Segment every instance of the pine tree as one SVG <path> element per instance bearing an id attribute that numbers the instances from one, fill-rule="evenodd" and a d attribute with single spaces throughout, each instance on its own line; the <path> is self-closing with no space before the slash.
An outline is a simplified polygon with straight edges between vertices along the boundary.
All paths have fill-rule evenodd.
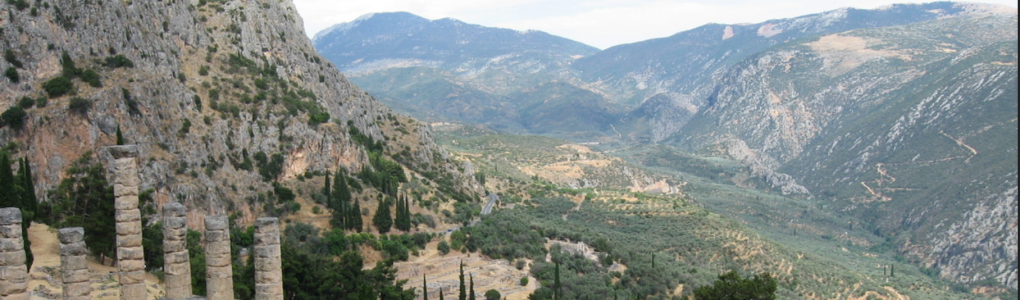
<path id="1" fill-rule="evenodd" d="M 388 233 L 393 225 L 393 220 L 390 209 L 389 199 L 385 199 L 380 202 L 377 211 L 373 218 L 373 224 L 376 228 L 380 234 Z"/>
<path id="2" fill-rule="evenodd" d="M 459 300 L 467 300 L 466 297 L 466 288 L 465 284 L 464 271 L 463 272 L 464 265 L 462 261 L 460 264 L 459 283 L 460 283 L 459 296 Z"/>
<path id="3" fill-rule="evenodd" d="M 473 278 L 473 274 L 468 276 L 470 276 L 470 285 L 469 300 L 476 300 L 476 296 L 474 288 Z"/>

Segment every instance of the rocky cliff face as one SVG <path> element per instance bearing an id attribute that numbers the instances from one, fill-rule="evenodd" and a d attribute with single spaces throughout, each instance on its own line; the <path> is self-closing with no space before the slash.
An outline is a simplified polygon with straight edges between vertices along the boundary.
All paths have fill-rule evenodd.
<path id="1" fill-rule="evenodd" d="M 721 148 L 787 192 L 809 193 L 867 221 L 875 231 L 901 242 L 900 252 L 954 280 L 969 282 L 991 279 L 1016 289 L 1016 220 L 1017 16 L 1001 16 L 950 18 L 896 27 L 849 31 L 776 47 L 749 58 L 728 71 L 725 79 L 709 97 L 709 105 L 689 122 L 672 141 L 694 150 Z"/>
<path id="2" fill-rule="evenodd" d="M 28 108 L 24 128 L 0 128 L 0 141 L 16 143 L 14 150 L 28 157 L 37 175 L 37 193 L 41 195 L 60 180 L 65 170 L 81 153 L 113 144 L 118 126 L 128 143 L 139 144 L 142 189 L 153 188 L 158 202 L 181 201 L 189 205 L 189 220 L 200 220 L 201 213 L 221 214 L 238 211 L 250 222 L 262 207 L 254 201 L 256 194 L 270 190 L 268 180 L 294 180 L 307 172 L 344 170 L 355 173 L 369 163 L 364 146 L 351 139 L 350 126 L 385 144 L 383 153 L 397 158 L 412 175 L 425 173 L 450 178 L 451 189 L 470 194 L 481 192 L 469 174 L 462 174 L 443 150 L 433 143 L 428 131 L 414 121 L 397 115 L 355 86 L 316 52 L 304 33 L 299 16 L 290 1 L 60 1 L 25 3 L 24 8 L 15 1 L 0 3 L 0 45 L 20 66 L 8 60 L 0 62 L 0 69 L 15 68 L 20 80 L 0 80 L 0 107 L 9 108 L 24 97 L 47 99 L 45 104 Z M 47 96 L 43 83 L 62 75 L 63 52 L 80 70 L 94 70 L 101 82 L 95 86 L 75 78 L 69 96 Z M 257 153 L 283 158 L 281 170 L 266 181 L 250 161 L 258 161 Z M 133 68 L 106 63 L 119 55 L 133 63 Z M 83 103 L 91 103 L 86 110 L 68 109 Z"/>

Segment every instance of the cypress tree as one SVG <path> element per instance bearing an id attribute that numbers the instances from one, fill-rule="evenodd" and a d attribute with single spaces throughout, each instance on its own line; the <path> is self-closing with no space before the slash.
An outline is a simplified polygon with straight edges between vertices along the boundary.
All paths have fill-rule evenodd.
<path id="1" fill-rule="evenodd" d="M 15 187 L 15 179 L 12 172 L 11 166 L 11 162 L 6 151 L 0 151 L 0 207 L 20 207 L 20 200 L 19 194 Z"/>
<path id="2" fill-rule="evenodd" d="M 561 300 L 561 295 L 560 294 L 561 290 L 560 273 L 560 266 L 558 262 L 555 264 L 554 283 L 554 292 L 553 299 L 556 300 Z"/>
<path id="3" fill-rule="evenodd" d="M 119 125 L 118 126 L 116 132 L 116 145 L 124 145 L 125 143 L 121 129 Z"/>
<path id="4" fill-rule="evenodd" d="M 464 265 L 462 261 L 460 264 L 459 282 L 460 286 L 459 293 L 459 300 L 467 300 L 466 297 L 466 288 L 465 284 L 464 271 L 463 272 Z"/>
<path id="5" fill-rule="evenodd" d="M 444 300 L 442 288 L 440 288 L 439 300 Z"/>
<path id="6" fill-rule="evenodd" d="M 398 197 L 395 204 L 395 212 L 394 225 L 397 230 L 399 230 L 403 231 L 403 213 L 402 198 Z"/>
<path id="7" fill-rule="evenodd" d="M 353 202 L 353 206 L 350 208 L 348 217 L 352 225 L 350 229 L 357 230 L 355 231 L 359 232 L 363 231 L 363 220 L 360 213 L 361 209 L 359 201 L 355 200 Z"/>
<path id="8" fill-rule="evenodd" d="M 894 265 L 890 265 L 890 277 L 895 277 L 895 267 Z"/>
<path id="9" fill-rule="evenodd" d="M 34 188 L 34 180 L 31 172 L 30 165 L 27 158 L 22 158 L 22 164 L 20 169 L 21 173 L 21 178 L 20 182 L 23 192 L 21 199 L 22 205 L 23 215 L 26 215 L 26 222 L 33 221 L 38 209 L 38 202 Z"/>
<path id="10" fill-rule="evenodd" d="M 470 276 L 470 287 L 469 300 L 476 300 L 476 296 L 474 288 L 473 278 L 473 274 L 468 276 Z"/>
<path id="11" fill-rule="evenodd" d="M 427 281 L 427 279 L 425 275 L 423 273 L 423 299 L 421 300 L 428 300 Z"/>
<path id="12" fill-rule="evenodd" d="M 330 172 L 327 170 L 325 174 L 323 193 L 325 195 L 326 203 L 328 207 L 328 202 L 332 200 L 332 193 L 330 176 Z"/>
<path id="13" fill-rule="evenodd" d="M 21 210 L 23 219 L 22 226 L 23 246 L 26 256 L 26 266 L 31 267 L 34 260 L 34 256 L 31 250 L 31 244 L 27 231 L 31 225 L 31 223 L 34 218 L 36 206 L 34 191 L 34 187 L 31 178 L 31 173 L 28 166 L 27 158 L 18 159 L 19 167 L 19 174 L 14 177 L 14 184 L 17 190 L 17 196 L 21 202 L 15 205 Z"/>
<path id="14" fill-rule="evenodd" d="M 383 199 L 379 204 L 376 213 L 373 218 L 373 224 L 376 228 L 380 234 L 388 233 L 393 225 L 393 220 L 390 209 L 389 199 Z"/>

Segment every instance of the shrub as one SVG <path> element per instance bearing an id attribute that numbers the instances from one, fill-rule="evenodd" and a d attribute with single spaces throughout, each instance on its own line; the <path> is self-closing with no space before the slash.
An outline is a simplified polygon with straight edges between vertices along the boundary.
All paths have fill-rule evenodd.
<path id="1" fill-rule="evenodd" d="M 697 299 L 756 299 L 760 300 L 775 299 L 775 294 L 777 287 L 776 280 L 768 273 L 763 273 L 747 279 L 742 278 L 735 272 L 731 270 L 727 273 L 718 276 L 718 279 L 711 285 L 701 286 L 694 290 L 694 294 Z"/>
<path id="2" fill-rule="evenodd" d="M 5 70 L 4 75 L 4 76 L 8 78 L 11 82 L 16 83 L 20 82 L 20 77 L 15 67 L 10 67 Z"/>
<path id="3" fill-rule="evenodd" d="M 259 89 L 264 90 L 268 89 L 268 85 L 265 80 L 264 80 L 260 78 L 256 78 L 254 81 L 254 85 Z"/>
<path id="4" fill-rule="evenodd" d="M 330 115 L 328 112 L 324 112 L 315 113 L 310 115 L 310 117 L 309 124 L 314 126 L 315 125 L 321 124 L 329 121 Z"/>
<path id="5" fill-rule="evenodd" d="M 87 69 L 82 72 L 80 76 L 81 80 L 87 83 L 93 87 L 101 87 L 102 85 L 100 81 L 100 77 L 98 73 L 91 69 Z"/>
<path id="6" fill-rule="evenodd" d="M 70 100 L 68 110 L 73 113 L 77 113 L 83 115 L 87 115 L 88 111 L 92 108 L 92 100 L 86 99 L 79 97 L 75 97 Z"/>
<path id="7" fill-rule="evenodd" d="M 529 278 L 526 276 L 522 276 L 519 282 L 521 286 L 525 286 L 528 285 L 529 281 Z"/>
<path id="8" fill-rule="evenodd" d="M 27 96 L 23 96 L 19 101 L 17 106 L 21 107 L 23 109 L 28 109 L 32 107 L 36 104 L 36 100 Z"/>
<path id="9" fill-rule="evenodd" d="M 105 66 L 112 68 L 119 68 L 124 67 L 131 68 L 135 67 L 132 61 L 121 54 L 122 55 L 118 55 L 105 58 Z"/>
<path id="10" fill-rule="evenodd" d="M 36 107 L 43 108 L 41 107 L 46 107 L 48 104 L 48 98 L 44 96 L 42 96 L 36 99 Z"/>
<path id="11" fill-rule="evenodd" d="M 440 241 L 438 245 L 438 251 L 443 255 L 445 255 L 449 253 L 451 249 L 450 248 L 449 244 L 444 240 L 442 241 Z"/>
<path id="12" fill-rule="evenodd" d="M 5 49 L 4 54 L 4 59 L 15 67 L 17 68 L 21 68 L 23 67 L 22 63 L 18 60 L 15 54 L 12 49 Z"/>
<path id="13" fill-rule="evenodd" d="M 486 291 L 484 295 L 486 299 L 487 300 L 497 300 L 501 299 L 501 295 L 498 291 L 494 289 L 489 289 L 491 290 Z"/>
<path id="14" fill-rule="evenodd" d="M 59 76 L 43 83 L 42 87 L 50 97 L 59 97 L 65 95 L 71 91 L 74 87 L 73 82 L 68 78 L 64 76 Z"/>
<path id="15" fill-rule="evenodd" d="M 6 126 L 10 125 L 12 129 L 19 130 L 24 127 L 24 120 L 27 115 L 21 107 L 17 106 L 12 106 L 1 114 L 0 115 L 0 127 Z"/>

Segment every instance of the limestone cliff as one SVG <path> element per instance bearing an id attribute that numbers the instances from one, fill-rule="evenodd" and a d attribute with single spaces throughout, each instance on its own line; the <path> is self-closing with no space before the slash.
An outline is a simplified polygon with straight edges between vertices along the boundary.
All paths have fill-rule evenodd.
<path id="1" fill-rule="evenodd" d="M 26 97 L 38 100 L 26 110 L 23 128 L 5 127 L 0 130 L 0 141 L 29 158 L 36 175 L 36 192 L 44 198 L 45 192 L 59 182 L 67 167 L 86 150 L 103 154 L 102 147 L 113 144 L 118 126 L 128 143 L 138 144 L 142 189 L 154 189 L 157 202 L 182 201 L 189 207 L 189 223 L 200 224 L 200 215 L 239 212 L 248 223 L 262 212 L 256 196 L 271 189 L 269 181 L 300 179 L 304 174 L 342 169 L 354 174 L 370 164 L 364 145 L 352 139 L 351 127 L 384 144 L 382 153 L 403 164 L 404 170 L 434 190 L 440 181 L 448 186 L 443 190 L 468 195 L 480 194 L 481 188 L 469 174 L 464 174 L 432 140 L 428 131 L 415 121 L 395 114 L 350 82 L 336 68 L 317 54 L 302 29 L 302 22 L 291 1 L 176 1 L 6 1 L 0 4 L 0 47 L 6 53 L 0 69 L 13 69 L 17 76 L 0 79 L 0 107 L 7 109 Z M 86 75 L 77 76 L 68 95 L 48 96 L 45 83 L 66 73 L 65 52 L 81 75 L 93 71 L 100 84 L 89 84 Z M 260 173 L 252 164 L 272 163 L 272 157 L 282 158 L 281 171 Z"/>

